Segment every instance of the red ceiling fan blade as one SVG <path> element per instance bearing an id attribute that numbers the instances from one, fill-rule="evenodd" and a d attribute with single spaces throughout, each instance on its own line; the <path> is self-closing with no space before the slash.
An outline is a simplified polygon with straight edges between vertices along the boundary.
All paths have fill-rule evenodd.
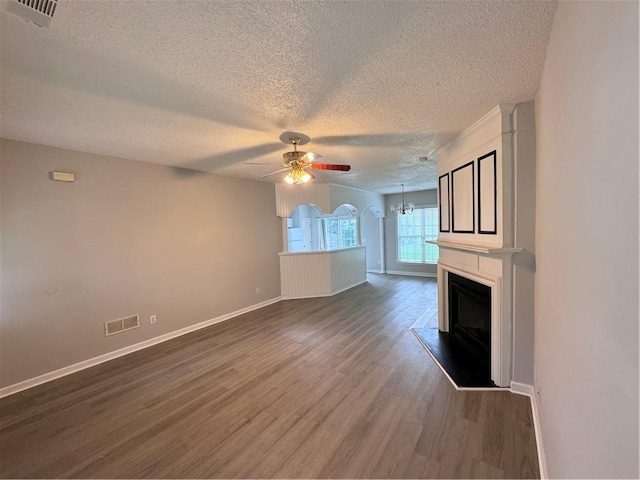
<path id="1" fill-rule="evenodd" d="M 314 169 L 323 170 L 346 171 L 350 171 L 351 167 L 350 165 L 325 164 L 312 164 L 311 163 L 310 168 Z"/>

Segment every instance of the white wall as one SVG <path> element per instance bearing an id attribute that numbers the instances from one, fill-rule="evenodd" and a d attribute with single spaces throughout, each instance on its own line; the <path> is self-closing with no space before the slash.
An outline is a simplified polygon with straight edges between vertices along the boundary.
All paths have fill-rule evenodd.
<path id="1" fill-rule="evenodd" d="M 275 214 L 274 185 L 24 143 L 1 140 L 2 316 L 0 323 L 0 379 L 3 387 L 213 318 L 280 297 L 279 253 L 282 244 L 280 220 Z M 105 338 L 104 321 L 140 314 L 142 328 Z M 52 182 L 47 177 L 50 170 L 75 171 L 77 183 Z M 149 325 L 150 314 L 157 314 L 158 324 Z"/>
<path id="2" fill-rule="evenodd" d="M 639 170 L 638 131 L 638 2 L 559 2 L 541 83 L 536 99 L 537 151 L 535 346 L 536 384 L 542 389 L 538 404 L 549 477 L 557 478 L 639 478 L 638 405 L 639 349 L 638 266 Z"/>
<path id="3" fill-rule="evenodd" d="M 385 210 L 386 214 L 384 222 L 385 254 L 386 272 L 401 273 L 409 275 L 429 276 L 436 277 L 436 265 L 421 265 L 401 263 L 397 263 L 397 216 L 389 211 L 391 206 L 402 202 L 402 194 L 385 195 Z M 416 206 L 437 206 L 437 191 L 435 190 L 425 190 L 413 192 L 405 192 L 405 203 L 413 202 Z"/>

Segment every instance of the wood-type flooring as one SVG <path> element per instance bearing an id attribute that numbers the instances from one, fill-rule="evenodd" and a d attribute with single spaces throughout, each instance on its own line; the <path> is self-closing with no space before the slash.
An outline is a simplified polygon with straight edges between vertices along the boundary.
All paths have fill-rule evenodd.
<path id="1" fill-rule="evenodd" d="M 504 391 L 456 391 L 409 329 L 436 326 L 436 282 L 429 278 L 370 275 L 367 283 L 332 297 L 283 301 L 221 323 L 5 398 L 0 401 L 0 477 L 10 478 L 540 478 L 529 398 Z"/>

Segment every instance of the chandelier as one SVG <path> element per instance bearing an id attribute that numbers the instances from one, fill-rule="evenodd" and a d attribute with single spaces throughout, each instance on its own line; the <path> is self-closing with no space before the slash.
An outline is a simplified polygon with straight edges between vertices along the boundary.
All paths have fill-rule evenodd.
<path id="1" fill-rule="evenodd" d="M 297 164 L 293 164 L 290 172 L 286 175 L 285 180 L 288 184 L 300 184 L 307 183 L 312 177 L 303 167 Z"/>
<path id="2" fill-rule="evenodd" d="M 400 184 L 402 185 L 402 204 L 392 205 L 390 208 L 391 212 L 397 215 L 401 215 L 412 214 L 414 210 L 415 206 L 413 203 L 405 203 L 404 188 L 404 184 Z"/>

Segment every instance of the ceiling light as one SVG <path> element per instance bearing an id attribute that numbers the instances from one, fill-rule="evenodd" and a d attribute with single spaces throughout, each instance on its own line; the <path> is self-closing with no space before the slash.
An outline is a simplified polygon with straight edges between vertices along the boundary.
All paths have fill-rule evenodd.
<path id="1" fill-rule="evenodd" d="M 404 190 L 404 184 L 400 184 L 402 185 L 402 204 L 392 205 L 390 208 L 391 212 L 397 215 L 401 215 L 412 214 L 414 210 L 415 206 L 413 203 L 405 203 Z"/>
<path id="2" fill-rule="evenodd" d="M 300 184 L 307 183 L 312 178 L 310 174 L 303 169 L 300 165 L 293 165 L 291 171 L 287 174 L 285 178 L 285 182 L 292 184 Z"/>

